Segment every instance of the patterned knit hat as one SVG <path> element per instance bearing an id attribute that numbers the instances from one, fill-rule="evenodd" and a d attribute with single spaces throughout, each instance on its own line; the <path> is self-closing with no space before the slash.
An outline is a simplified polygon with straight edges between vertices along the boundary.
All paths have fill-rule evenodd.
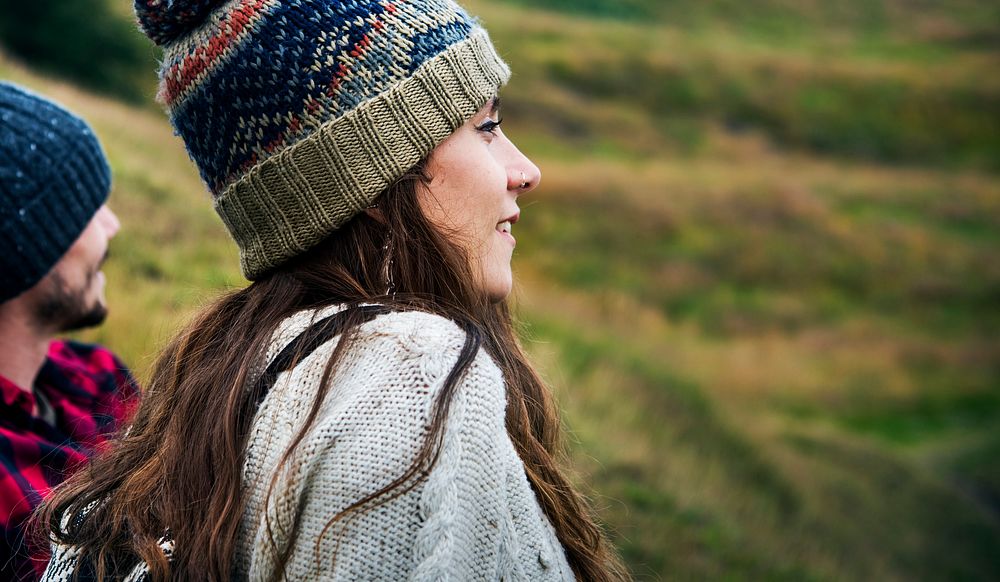
<path id="1" fill-rule="evenodd" d="M 485 30 L 453 0 L 135 0 L 135 11 L 145 33 L 164 49 L 159 97 L 213 195 L 215 208 L 240 248 L 243 274 L 251 280 L 315 245 L 363 209 L 492 98 L 509 77 L 509 69 L 495 51 Z"/>
<path id="2" fill-rule="evenodd" d="M 111 172 L 101 147 L 92 130 L 83 120 L 47 99 L 8 82 L 0 82 L 0 303 L 13 298 L 32 287 L 45 276 L 73 244 L 110 194 Z"/>

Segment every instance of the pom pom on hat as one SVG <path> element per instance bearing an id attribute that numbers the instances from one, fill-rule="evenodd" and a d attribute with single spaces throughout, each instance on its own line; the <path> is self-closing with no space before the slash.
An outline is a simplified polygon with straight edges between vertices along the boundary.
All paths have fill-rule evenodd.
<path id="1" fill-rule="evenodd" d="M 189 33 L 201 25 L 209 14 L 219 6 L 224 4 L 227 0 L 135 0 L 134 9 L 140 25 L 145 34 L 159 46 L 163 46 Z"/>

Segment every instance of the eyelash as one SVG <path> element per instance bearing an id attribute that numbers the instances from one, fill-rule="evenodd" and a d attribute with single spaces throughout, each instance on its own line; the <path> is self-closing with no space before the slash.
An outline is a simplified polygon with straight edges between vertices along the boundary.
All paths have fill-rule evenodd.
<path id="1" fill-rule="evenodd" d="M 502 117 L 496 121 L 488 119 L 482 124 L 476 128 L 477 130 L 490 133 L 491 134 L 496 135 L 496 129 L 500 127 L 500 126 L 503 121 Z"/>

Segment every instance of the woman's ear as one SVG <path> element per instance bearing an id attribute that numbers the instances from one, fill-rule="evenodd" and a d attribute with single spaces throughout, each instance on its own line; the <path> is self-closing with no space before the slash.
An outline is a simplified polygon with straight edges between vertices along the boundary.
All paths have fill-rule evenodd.
<path id="1" fill-rule="evenodd" d="M 366 215 L 375 220 L 380 224 L 385 224 L 386 222 L 385 217 L 381 209 L 377 205 L 373 205 L 363 210 Z"/>

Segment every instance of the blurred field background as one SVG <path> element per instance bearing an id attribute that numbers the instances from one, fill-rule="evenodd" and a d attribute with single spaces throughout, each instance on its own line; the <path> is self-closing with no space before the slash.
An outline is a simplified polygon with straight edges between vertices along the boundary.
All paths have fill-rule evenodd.
<path id="1" fill-rule="evenodd" d="M 543 187 L 524 206 L 515 261 L 526 341 L 560 398 L 576 466 L 636 579 L 823 580 L 1000 580 L 1000 58 L 1000 3 L 988 0 L 847 0 L 831 3 L 814 0 L 465 0 L 466 7 L 481 16 L 516 75 L 504 94 L 506 131 L 544 171 Z M 157 350 L 191 313 L 223 289 L 242 285 L 235 251 L 178 139 L 154 103 L 156 54 L 133 27 L 127 0 L 0 0 L 0 75 L 53 96 L 89 118 L 105 143 L 115 172 L 114 206 L 124 225 L 107 268 L 112 314 L 107 325 L 83 337 L 112 346 L 145 378 Z"/>

